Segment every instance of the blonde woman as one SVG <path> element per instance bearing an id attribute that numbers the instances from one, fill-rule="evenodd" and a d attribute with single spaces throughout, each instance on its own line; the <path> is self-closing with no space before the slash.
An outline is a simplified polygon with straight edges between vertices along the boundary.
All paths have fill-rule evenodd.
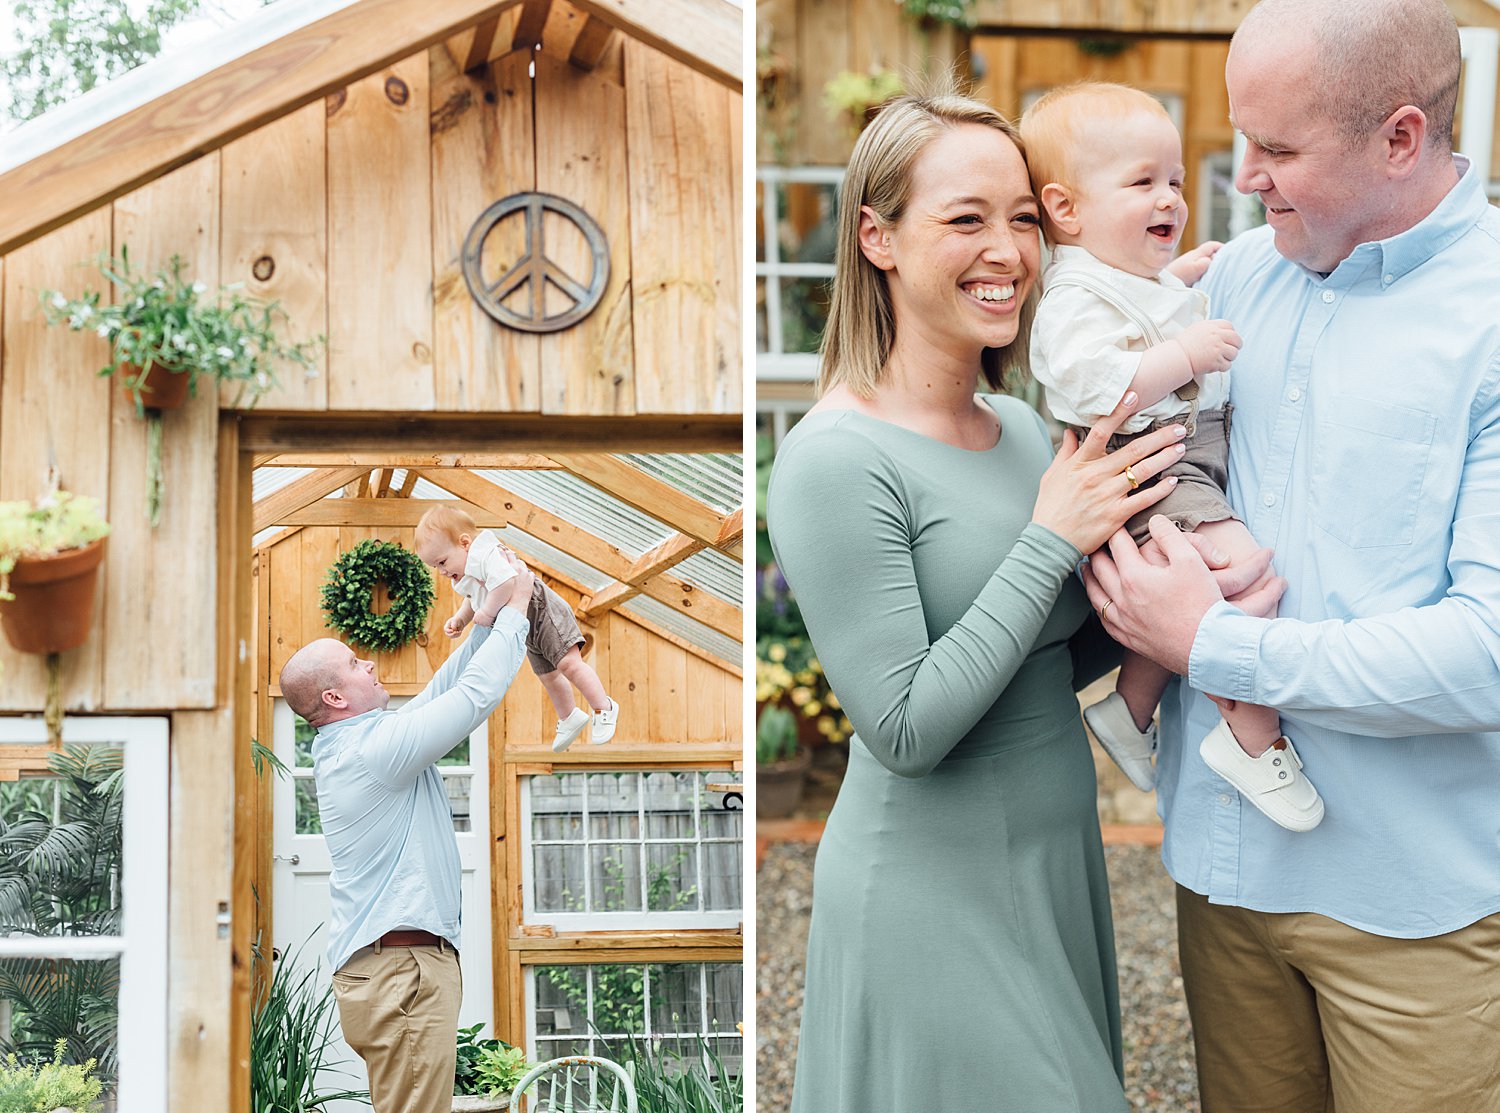
<path id="1" fill-rule="evenodd" d="M 773 467 L 768 505 L 772 542 L 834 689 L 855 727 L 847 776 L 819 847 L 793 1113 L 997 1113 L 1107 1113 L 1125 1109 L 1112 931 L 1090 756 L 1073 688 L 1115 662 L 1101 657 L 1075 670 L 1074 636 L 1090 612 L 1073 569 L 1136 512 L 1167 495 L 1170 481 L 1136 489 L 1179 458 L 1182 427 L 1165 428 L 1107 456 L 1103 446 L 1136 402 L 1132 394 L 1079 445 L 1068 433 L 1056 458 L 1038 416 L 1017 399 L 975 393 L 1022 361 L 1039 262 L 1038 209 L 1014 127 L 988 107 L 955 94 L 895 99 L 865 131 L 852 154 L 841 197 L 836 279 L 822 357 L 821 401 L 789 434 Z"/>

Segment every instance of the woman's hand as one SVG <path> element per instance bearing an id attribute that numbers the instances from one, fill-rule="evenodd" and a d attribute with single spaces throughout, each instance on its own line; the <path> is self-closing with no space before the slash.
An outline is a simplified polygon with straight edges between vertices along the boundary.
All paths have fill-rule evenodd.
<path id="1" fill-rule="evenodd" d="M 1176 424 L 1137 438 L 1111 454 L 1105 449 L 1109 439 L 1137 407 L 1138 395 L 1131 390 L 1111 414 L 1097 422 L 1080 445 L 1071 429 L 1067 432 L 1053 462 L 1043 474 L 1032 520 L 1066 539 L 1086 555 L 1097 549 L 1132 516 L 1165 498 L 1177 483 L 1174 476 L 1146 488 L 1141 485 L 1183 457 L 1185 428 Z"/>

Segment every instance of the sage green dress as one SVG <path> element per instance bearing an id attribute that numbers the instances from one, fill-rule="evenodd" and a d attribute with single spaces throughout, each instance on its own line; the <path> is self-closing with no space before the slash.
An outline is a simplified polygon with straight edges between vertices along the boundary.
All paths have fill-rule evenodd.
<path id="1" fill-rule="evenodd" d="M 815 412 L 796 425 L 777 454 L 767 498 L 771 539 L 834 691 L 855 727 L 847 773 L 818 850 L 792 1113 L 1115 1113 L 1124 1109 L 1117 982 L 1106 874 L 1095 805 L 1096 781 L 1076 702 L 1071 638 L 1089 612 L 1073 571 L 1081 553 L 1029 519 L 1052 447 L 1036 414 L 1018 400 L 995 397 L 1002 435 L 990 451 L 967 451 L 852 411 Z"/>

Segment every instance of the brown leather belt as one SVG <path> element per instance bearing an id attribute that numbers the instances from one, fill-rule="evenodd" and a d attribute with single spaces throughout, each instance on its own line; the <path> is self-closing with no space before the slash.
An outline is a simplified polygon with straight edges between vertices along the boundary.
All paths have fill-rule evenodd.
<path id="1" fill-rule="evenodd" d="M 433 933 L 422 930 L 394 930 L 384 934 L 375 942 L 381 947 L 435 946 L 442 948 L 454 949 L 445 939 Z"/>

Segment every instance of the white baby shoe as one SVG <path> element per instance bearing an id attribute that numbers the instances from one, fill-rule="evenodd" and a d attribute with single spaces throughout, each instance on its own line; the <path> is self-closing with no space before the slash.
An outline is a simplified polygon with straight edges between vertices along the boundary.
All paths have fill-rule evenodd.
<path id="1" fill-rule="evenodd" d="M 1316 789 L 1302 771 L 1302 763 L 1290 741 L 1284 736 L 1258 757 L 1249 757 L 1236 741 L 1227 723 L 1221 721 L 1205 738 L 1199 748 L 1206 765 L 1239 791 L 1245 800 L 1283 828 L 1301 833 L 1317 827 L 1324 816 L 1324 804 Z"/>
<path id="2" fill-rule="evenodd" d="M 558 721 L 552 747 L 555 752 L 561 752 L 566 751 L 590 721 L 590 716 L 583 709 L 575 707 L 571 713 L 564 719 Z"/>
<path id="3" fill-rule="evenodd" d="M 1134 785 L 1142 791 L 1149 792 L 1155 788 L 1155 769 L 1151 761 L 1157 745 L 1157 729 L 1154 721 L 1145 732 L 1138 730 L 1124 699 L 1116 691 L 1082 711 L 1084 719 L 1103 749 Z"/>
<path id="4" fill-rule="evenodd" d="M 601 745 L 610 741 L 614 737 L 619 711 L 619 704 L 611 699 L 610 705 L 607 709 L 594 712 L 591 730 L 591 745 Z"/>

